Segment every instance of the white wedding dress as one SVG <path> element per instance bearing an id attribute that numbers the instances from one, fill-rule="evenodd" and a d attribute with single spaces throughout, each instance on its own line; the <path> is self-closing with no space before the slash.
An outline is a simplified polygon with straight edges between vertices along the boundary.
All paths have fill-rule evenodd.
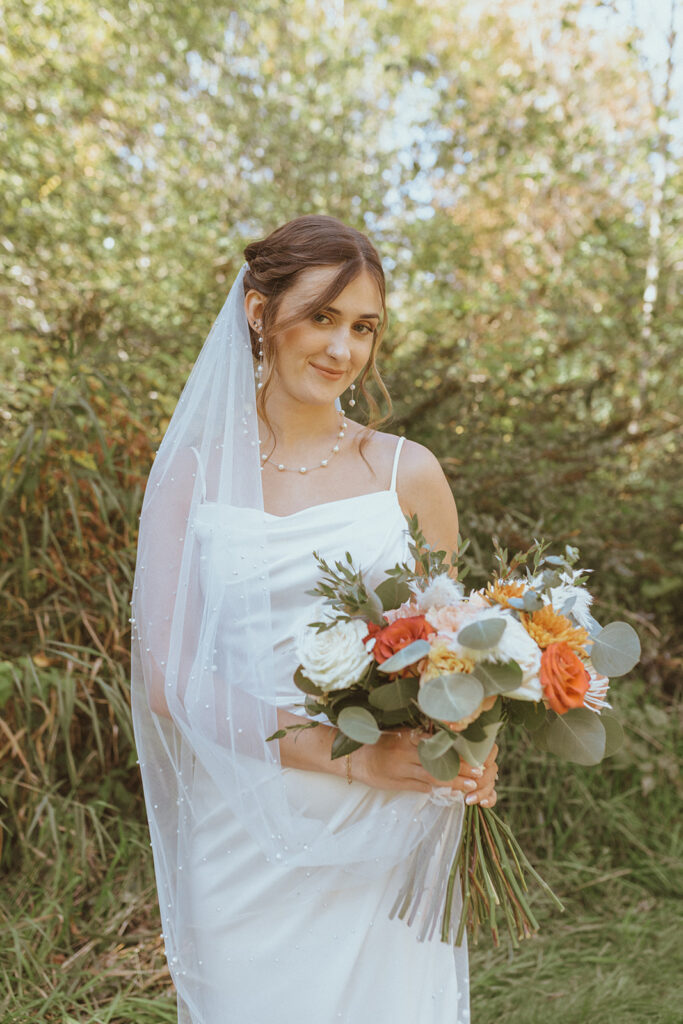
<path id="1" fill-rule="evenodd" d="M 181 957 L 199 976 L 189 980 L 193 992 L 201 991 L 203 1005 L 190 1007 L 182 1000 L 183 979 L 178 977 L 180 1024 L 468 1024 L 467 948 L 454 948 L 438 940 L 417 942 L 417 929 L 389 915 L 401 882 L 401 865 L 375 879 L 327 892 L 308 881 L 311 872 L 270 862 L 228 808 L 210 777 L 198 769 L 193 781 L 194 825 L 182 889 L 187 925 L 181 944 L 191 955 Z M 278 705 L 302 715 L 301 696 L 291 679 L 297 662 L 293 642 L 299 628 L 317 616 L 317 600 L 306 593 L 317 582 L 318 570 L 312 553 L 315 549 L 328 560 L 341 559 L 348 550 L 371 584 L 380 582 L 386 569 L 409 558 L 406 524 L 395 489 L 399 442 L 389 489 L 309 507 L 286 517 L 254 512 L 266 517 L 273 623 L 279 679 Z M 425 794 L 376 790 L 329 774 L 285 768 L 289 796 L 309 813 L 338 821 L 361 815 L 378 802 L 392 804 L 396 815 L 415 815 L 427 798 Z"/>

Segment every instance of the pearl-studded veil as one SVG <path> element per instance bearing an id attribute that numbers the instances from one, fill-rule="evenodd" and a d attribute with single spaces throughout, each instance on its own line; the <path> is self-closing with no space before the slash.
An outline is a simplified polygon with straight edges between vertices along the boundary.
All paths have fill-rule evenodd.
<path id="1" fill-rule="evenodd" d="M 317 890 L 337 888 L 386 872 L 404 860 L 439 823 L 440 807 L 429 804 L 419 816 L 397 814 L 395 801 L 375 800 L 368 812 L 336 820 L 333 814 L 322 816 L 290 799 L 282 772 L 277 741 L 266 741 L 277 730 L 276 683 L 271 632 L 268 545 L 261 484 L 253 358 L 244 304 L 244 265 L 210 331 L 183 391 L 151 469 L 142 510 L 133 596 L 132 689 L 133 718 L 150 828 L 166 947 L 176 983 L 188 1003 L 192 1004 L 192 958 L 183 925 L 191 893 L 192 833 L 196 819 L 197 785 L 208 778 L 228 810 L 254 838 L 268 860 L 303 869 Z"/>

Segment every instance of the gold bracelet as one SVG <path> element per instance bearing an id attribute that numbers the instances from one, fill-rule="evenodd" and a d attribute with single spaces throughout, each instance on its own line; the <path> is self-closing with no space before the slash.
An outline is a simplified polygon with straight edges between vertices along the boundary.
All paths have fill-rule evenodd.
<path id="1" fill-rule="evenodd" d="M 352 780 L 351 765 L 351 754 L 346 754 L 346 777 L 348 785 L 352 784 L 353 778 Z"/>

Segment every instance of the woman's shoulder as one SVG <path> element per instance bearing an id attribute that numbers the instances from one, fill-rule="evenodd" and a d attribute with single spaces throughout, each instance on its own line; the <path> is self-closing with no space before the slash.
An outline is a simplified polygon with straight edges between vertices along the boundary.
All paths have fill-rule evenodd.
<path id="1" fill-rule="evenodd" d="M 404 436 L 381 431 L 372 431 L 365 450 L 377 465 L 390 472 L 396 455 L 399 442 L 403 439 L 398 461 L 397 489 L 402 493 L 408 495 L 418 494 L 424 486 L 431 490 L 436 486 L 440 488 L 444 485 L 448 487 L 443 471 L 438 460 L 429 448 Z"/>

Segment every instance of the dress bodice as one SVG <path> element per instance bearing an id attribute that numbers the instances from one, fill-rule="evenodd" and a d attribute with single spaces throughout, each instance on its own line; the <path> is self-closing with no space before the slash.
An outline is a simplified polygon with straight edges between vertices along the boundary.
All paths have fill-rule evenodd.
<path id="1" fill-rule="evenodd" d="M 394 564 L 410 560 L 408 529 L 396 492 L 396 471 L 401 445 L 398 441 L 390 488 L 310 506 L 288 515 L 277 515 L 260 510 L 209 503 L 200 506 L 195 519 L 195 530 L 202 547 L 202 563 L 206 565 L 210 558 L 213 568 L 228 582 L 238 582 L 248 576 L 266 579 L 270 592 L 271 637 L 274 651 L 278 706 L 300 713 L 303 696 L 292 680 L 297 666 L 296 637 L 307 624 L 320 618 L 324 602 L 308 593 L 319 582 L 320 572 L 313 552 L 319 553 L 329 564 L 345 559 L 347 551 L 371 588 L 378 585 Z"/>

